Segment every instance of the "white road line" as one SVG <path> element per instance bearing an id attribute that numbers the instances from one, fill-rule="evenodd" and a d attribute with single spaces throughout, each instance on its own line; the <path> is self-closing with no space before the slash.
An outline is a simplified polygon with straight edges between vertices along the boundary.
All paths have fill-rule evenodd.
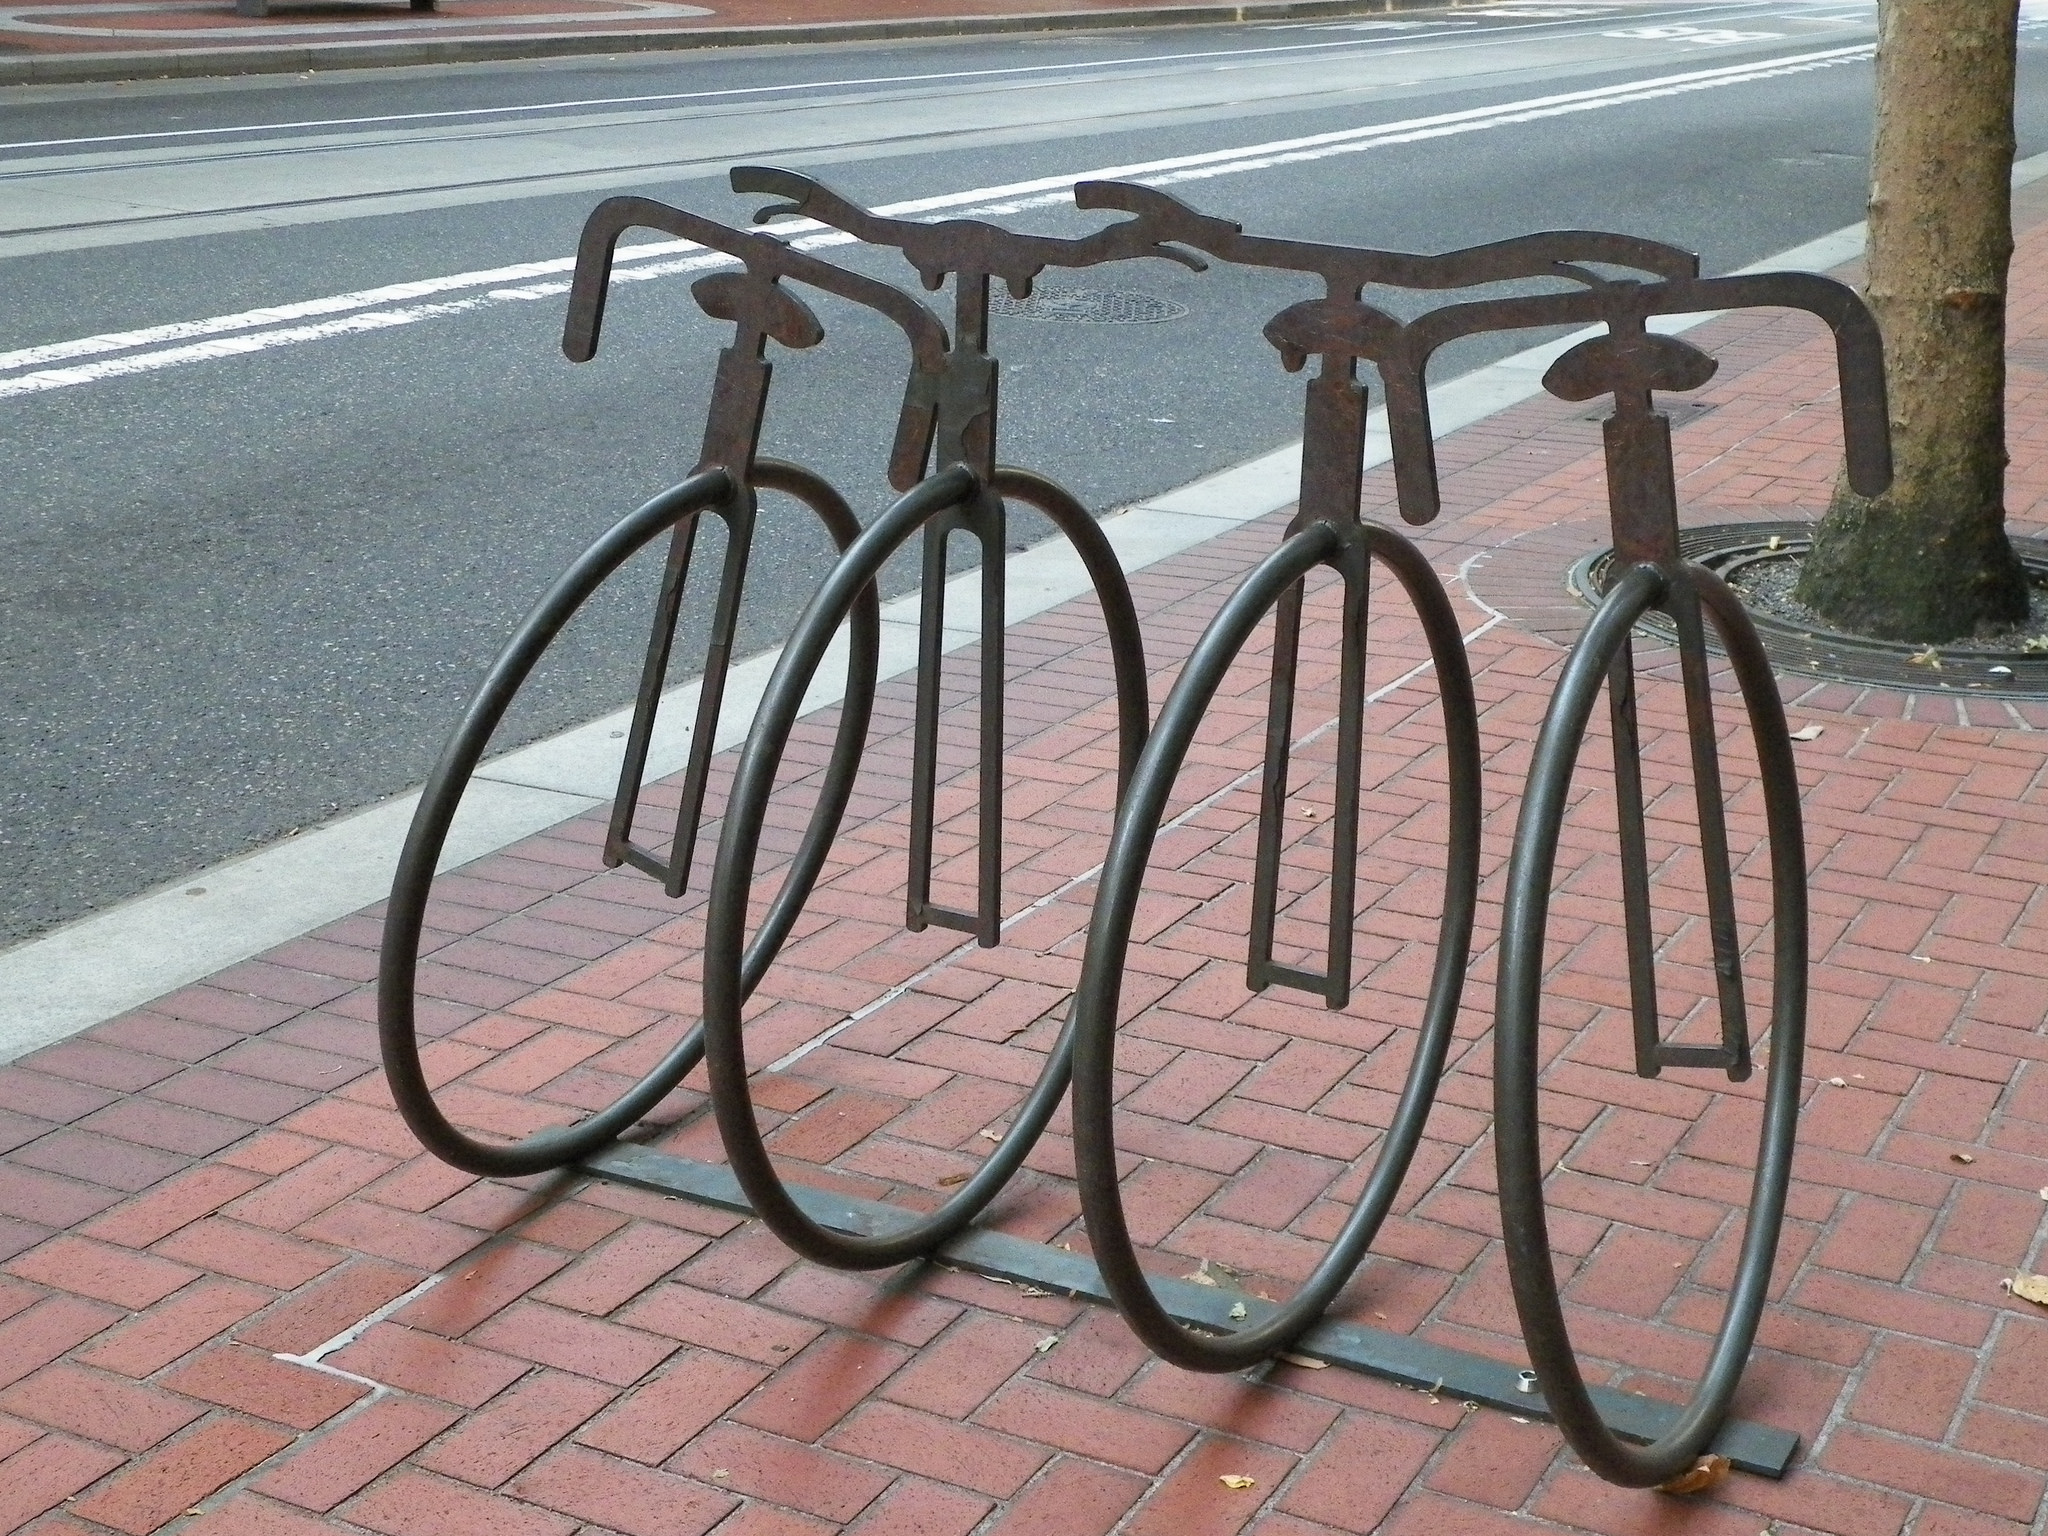
<path id="1" fill-rule="evenodd" d="M 338 336 L 368 332 L 561 293 L 567 285 L 533 281 L 573 270 L 570 257 L 372 288 L 313 300 L 0 352 L 0 372 L 36 369 L 0 380 L 0 400 Z M 1719 67 L 1377 125 L 1040 178 L 887 204 L 876 211 L 896 218 L 938 213 L 993 215 L 1064 202 L 1077 180 L 1130 179 L 1162 186 L 1264 169 L 1783 76 L 1868 58 L 1873 47 L 1859 44 L 1752 63 Z M 620 280 L 670 275 L 728 261 L 722 254 L 705 253 L 692 259 L 616 271 Z M 676 240 L 631 248 L 619 254 L 628 262 L 699 249 Z M 187 344 L 62 369 L 46 364 L 164 344 Z M 481 287 L 490 291 L 463 300 L 421 305 L 403 301 Z M 825 231 L 796 243 L 803 247 L 841 243 L 848 237 Z M 821 230 L 813 220 L 778 225 L 783 234 Z M 260 334 L 194 346 L 199 338 L 251 331 Z M 309 325 L 292 324 L 321 315 L 347 316 Z"/>
<path id="2" fill-rule="evenodd" d="M 224 126 L 0 143 L 0 152 L 254 133 L 278 133 L 309 129 L 362 127 L 411 122 L 452 121 L 485 116 L 502 117 L 604 108 L 725 99 L 734 97 L 949 82 L 1092 69 L 1105 69 L 1344 49 L 1370 51 L 1372 39 L 1347 39 L 1336 41 L 1150 55 L 971 70 L 820 80 L 700 91 L 579 99 L 504 106 Z M 1627 0 L 1628 7 L 1657 17 L 1758 10 L 1765 0 L 1700 6 L 1640 7 Z M 1468 48 L 1501 34 L 1520 33 L 1563 25 L 1562 21 L 1542 21 L 1487 30 L 1488 38 L 1460 45 Z"/>

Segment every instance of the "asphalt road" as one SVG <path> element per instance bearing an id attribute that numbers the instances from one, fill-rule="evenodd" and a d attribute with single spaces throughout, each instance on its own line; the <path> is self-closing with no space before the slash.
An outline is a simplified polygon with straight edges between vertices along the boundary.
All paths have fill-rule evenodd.
<path id="1" fill-rule="evenodd" d="M 1013 205 L 1017 184 L 1123 169 L 1260 232 L 1431 251 L 1557 226 L 1624 230 L 1697 248 L 1711 273 L 1746 264 L 1857 219 L 1865 195 L 1870 99 L 1870 7 L 1851 3 L 1529 3 L 1347 24 L 1014 38 L 0 92 L 0 543 L 0 942 L 17 939 L 419 782 L 475 679 L 520 611 L 595 533 L 693 465 L 710 365 L 724 332 L 690 303 L 687 272 L 619 287 L 598 359 L 573 367 L 560 354 L 562 261 L 599 196 L 632 190 L 741 223 L 756 203 L 725 190 L 723 167 L 746 160 L 799 165 L 873 205 L 958 194 L 963 210 Z M 1258 333 L 1267 316 L 1310 290 L 1280 277 L 1145 263 L 1046 280 L 1170 300 L 1186 316 L 1147 325 L 1003 320 L 1005 459 L 1053 473 L 1099 510 L 1155 493 L 1298 436 L 1299 388 Z M 824 346 L 780 357 L 766 447 L 827 472 L 869 517 L 888 501 L 880 469 L 901 378 L 901 338 L 823 299 Z M 501 740 L 508 746 L 614 708 L 630 696 L 644 624 L 647 572 L 634 571 L 579 619 Z M 777 641 L 828 562 L 820 535 L 786 504 L 765 519 L 742 648 Z M 2042 45 L 2023 33 L 2020 153 L 2048 148 Z M 1054 206 L 992 215 L 1018 226 L 1074 235 L 1100 221 Z M 1542 338 L 1525 334 L 1466 345 L 1443 359 L 1446 377 Z M 879 276 L 909 279 L 878 257 L 836 254 Z"/>

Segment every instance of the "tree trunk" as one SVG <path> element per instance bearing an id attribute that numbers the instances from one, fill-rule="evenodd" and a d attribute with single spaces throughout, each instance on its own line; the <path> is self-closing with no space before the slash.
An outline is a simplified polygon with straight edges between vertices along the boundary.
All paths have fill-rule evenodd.
<path id="1" fill-rule="evenodd" d="M 1868 499 L 1839 484 L 1804 566 L 1797 594 L 1813 610 L 1846 630 L 1900 640 L 1939 642 L 1995 630 L 2026 618 L 2028 581 L 2004 533 L 2004 323 L 2007 271 L 2012 251 L 2010 177 L 2015 148 L 2013 118 L 2018 0 L 1880 0 L 1866 295 L 1883 334 L 1896 474 L 1889 491 Z"/>

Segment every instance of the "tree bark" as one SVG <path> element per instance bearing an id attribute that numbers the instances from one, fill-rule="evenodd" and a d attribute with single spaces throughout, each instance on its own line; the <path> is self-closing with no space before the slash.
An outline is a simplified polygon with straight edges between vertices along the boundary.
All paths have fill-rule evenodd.
<path id="1" fill-rule="evenodd" d="M 1866 295 L 1884 336 L 1896 479 L 1886 494 L 1864 499 L 1840 483 L 1803 568 L 1797 594 L 1811 609 L 1848 631 L 1925 643 L 1990 632 L 2026 618 L 2029 585 L 2004 531 L 2004 325 L 2007 273 L 2012 250 L 2010 178 L 2015 148 L 2013 117 L 2018 0 L 1880 0 Z"/>

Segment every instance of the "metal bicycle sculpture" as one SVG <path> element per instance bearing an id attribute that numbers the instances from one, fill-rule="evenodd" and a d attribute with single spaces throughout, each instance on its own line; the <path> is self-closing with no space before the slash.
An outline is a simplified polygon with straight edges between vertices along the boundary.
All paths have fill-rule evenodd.
<path id="1" fill-rule="evenodd" d="M 1505 1245 L 1518 1316 L 1549 1409 L 1575 1450 L 1600 1476 L 1625 1485 L 1652 1486 L 1681 1474 L 1710 1443 L 1738 1387 L 1766 1297 L 1790 1178 L 1804 1047 L 1808 952 L 1805 858 L 1796 761 L 1769 659 L 1740 601 L 1717 575 L 1680 556 L 1669 419 L 1655 408 L 1653 392 L 1697 389 L 1715 372 L 1715 360 L 1686 342 L 1647 330 L 1651 316 L 1766 307 L 1809 311 L 1835 332 L 1849 484 L 1865 496 L 1880 493 L 1892 478 L 1881 343 L 1872 315 L 1848 287 L 1818 275 L 1786 273 L 1644 284 L 1596 284 L 1580 294 L 1479 303 L 1436 312 L 1415 327 L 1419 357 L 1459 335 L 1511 327 L 1600 320 L 1608 331 L 1565 352 L 1544 375 L 1544 388 L 1566 401 L 1610 396 L 1615 405 L 1603 428 L 1618 579 L 1612 583 L 1561 674 L 1537 742 L 1518 818 L 1505 901 L 1496 996 L 1494 1127 Z M 1605 1426 L 1589 1395 L 1562 1315 L 1547 1234 L 1536 1106 L 1540 993 L 1551 881 L 1573 769 L 1603 683 L 1608 694 L 1618 805 L 1625 933 L 1637 1073 L 1654 1078 L 1666 1067 L 1720 1068 L 1735 1082 L 1753 1072 L 1702 611 L 1712 620 L 1742 693 L 1759 766 L 1772 870 L 1773 992 L 1764 1112 L 1750 1207 L 1726 1310 L 1702 1379 L 1676 1425 L 1645 1448 L 1627 1446 Z M 1674 1046 L 1660 1037 L 1631 637 L 1634 622 L 1655 608 L 1676 622 L 1721 1029 L 1718 1046 Z"/>
<path id="2" fill-rule="evenodd" d="M 1449 1046 L 1467 968 L 1480 858 L 1480 746 L 1472 683 L 1451 602 L 1425 557 L 1403 536 L 1359 516 L 1369 402 L 1357 366 L 1375 364 L 1384 385 L 1401 515 L 1413 525 L 1431 521 L 1439 505 L 1421 356 L 1410 352 L 1407 327 L 1361 299 L 1367 285 L 1433 290 L 1576 272 L 1571 260 L 1691 270 L 1688 254 L 1627 237 L 1575 231 L 1543 234 L 1435 258 L 1245 235 L 1237 224 L 1202 215 L 1159 190 L 1122 183 L 1082 183 L 1075 192 L 1081 207 L 1131 210 L 1154 233 L 1230 263 L 1318 277 L 1325 296 L 1288 306 L 1263 331 L 1290 372 L 1319 360 L 1305 391 L 1300 499 L 1285 540 L 1235 591 L 1198 641 L 1161 712 L 1132 780 L 1100 881 L 1073 1016 L 1077 1035 L 1074 1113 L 1077 1170 L 1092 1252 L 1124 1317 L 1154 1351 L 1189 1370 L 1236 1370 L 1283 1349 L 1323 1314 L 1355 1271 L 1392 1206 L 1422 1135 Z M 1248 987 L 1291 986 L 1342 1009 L 1352 992 L 1369 567 L 1376 558 L 1396 576 L 1418 616 L 1437 672 L 1447 755 L 1450 827 L 1436 965 L 1402 1095 L 1371 1173 L 1345 1224 L 1293 1298 L 1253 1326 L 1222 1336 L 1178 1324 L 1159 1303 L 1128 1232 L 1116 1168 L 1113 1080 L 1118 1002 L 1130 931 L 1150 851 L 1183 759 L 1230 668 L 1269 611 L 1276 615 L 1247 962 Z M 1305 580 L 1319 566 L 1338 571 L 1344 584 L 1326 960 L 1320 974 L 1277 964 L 1273 958 Z"/>
<path id="3" fill-rule="evenodd" d="M 923 306 L 893 287 L 804 255 L 771 238 L 731 229 L 648 199 L 608 199 L 589 218 L 580 243 L 563 346 L 572 361 L 588 360 L 597 349 L 615 244 L 633 226 L 661 229 L 740 258 L 742 270 L 705 276 L 691 290 L 705 313 L 734 324 L 734 338 L 719 356 L 697 472 L 627 516 L 589 547 L 529 612 L 493 664 L 429 777 L 401 854 L 386 917 L 379 978 L 380 1045 L 398 1109 L 425 1146 L 453 1165 L 481 1175 L 513 1176 L 562 1167 L 617 1139 L 666 1096 L 702 1058 L 702 1030 L 694 1028 L 616 1102 L 570 1126 L 545 1129 L 511 1145 L 479 1140 L 454 1127 L 438 1106 L 420 1061 L 415 1004 L 416 973 L 432 878 L 465 791 L 504 713 L 553 640 L 610 575 L 666 530 L 671 538 L 604 847 L 604 863 L 644 869 L 677 896 L 687 885 L 754 529 L 758 491 L 782 491 L 809 505 L 842 550 L 859 536 L 859 523 L 842 496 L 814 471 L 757 453 L 773 368 L 764 355 L 770 338 L 793 350 L 815 346 L 824 333 L 814 313 L 780 284 L 790 278 L 874 309 L 900 325 L 912 345 L 911 379 L 890 463 L 891 482 L 906 489 L 920 476 L 928 435 L 923 404 L 946 353 L 945 331 Z M 672 850 L 666 861 L 631 841 L 637 807 L 698 527 L 707 513 L 725 520 L 727 544 Z M 854 780 L 872 703 L 880 634 L 878 598 L 870 585 L 852 603 L 851 656 L 842 722 L 810 829 L 756 938 L 749 970 L 757 977 L 788 934 L 818 876 Z"/>
<path id="4" fill-rule="evenodd" d="M 1108 632 L 1118 701 L 1120 764 L 1128 772 L 1145 737 L 1148 711 L 1142 641 L 1126 579 L 1103 533 L 1081 503 L 1050 478 L 996 462 L 997 366 L 985 349 L 990 275 L 1001 275 L 1021 298 L 1042 269 L 1161 254 L 1195 265 L 1194 258 L 1133 243 L 1134 220 L 1075 242 L 1021 237 L 970 220 L 928 225 L 880 219 L 792 172 L 735 168 L 734 187 L 801 198 L 814 212 L 906 250 L 933 288 L 955 273 L 957 335 L 902 290 L 818 260 L 768 235 L 739 231 L 644 198 L 610 198 L 585 223 L 562 346 L 574 362 L 596 352 L 616 242 L 631 227 L 657 228 L 739 258 L 743 270 L 700 278 L 692 292 L 706 313 L 736 326 L 714 381 L 698 472 L 625 518 L 589 548 L 521 622 L 460 721 L 426 785 L 393 881 L 380 966 L 380 1036 L 398 1110 L 428 1149 L 468 1172 L 509 1177 L 568 1165 L 613 1142 L 644 1116 L 705 1057 L 706 1031 L 697 1026 L 607 1109 L 505 1146 L 460 1131 L 438 1106 L 420 1060 L 414 988 L 432 878 L 465 791 L 505 711 L 554 638 L 608 577 L 661 532 L 673 530 L 604 847 L 604 863 L 642 869 L 680 896 L 690 876 L 752 540 L 757 490 L 784 491 L 811 506 L 845 556 L 821 595 L 831 617 L 792 636 L 790 655 L 815 638 L 802 683 L 807 686 L 840 624 L 851 627 L 848 685 L 837 736 L 806 831 L 775 900 L 736 964 L 739 1001 L 752 993 L 790 932 L 822 869 L 855 781 L 873 700 L 880 645 L 874 575 L 910 534 L 924 528 L 924 605 L 920 629 L 908 927 L 961 927 L 989 946 L 999 941 L 1006 496 L 1036 506 L 1072 542 L 1094 582 Z M 890 484 L 909 493 L 864 534 L 841 495 L 813 471 L 757 453 L 771 377 L 765 342 L 806 349 L 824 336 L 816 316 L 780 284 L 789 278 L 882 312 L 910 338 L 912 362 L 889 464 Z M 930 902 L 947 540 L 959 530 L 981 543 L 981 885 L 975 914 L 954 912 Z M 727 544 L 672 847 L 667 860 L 631 840 L 698 524 L 707 513 L 727 522 Z M 927 1251 L 971 1220 L 1020 1165 L 1067 1089 L 1068 1048 L 1055 1051 L 1025 1113 L 986 1167 L 904 1251 Z M 766 1201 L 780 1188 L 762 1150 L 753 1165 Z M 919 484 L 935 446 L 949 470 Z M 839 1249 L 833 1234 L 815 1232 L 814 1258 Z M 726 817 L 747 823 L 746 804 L 735 800 Z M 790 1206 L 795 1236 L 805 1219 Z"/>
<path id="5" fill-rule="evenodd" d="M 812 677 L 856 596 L 909 537 L 923 531 L 922 591 L 913 746 L 906 925 L 914 932 L 935 925 L 970 933 L 984 947 L 1000 943 L 1006 497 L 1025 501 L 1047 515 L 1078 553 L 1096 590 L 1111 650 L 1119 724 L 1119 787 L 1126 783 L 1146 737 L 1148 709 L 1143 641 L 1126 579 L 1106 537 L 1084 506 L 1050 479 L 996 463 L 999 366 L 986 350 L 991 279 L 1001 277 L 1014 297 L 1024 299 L 1046 267 L 1079 268 L 1122 259 L 1162 256 L 1199 269 L 1200 261 L 1151 237 L 1140 220 L 1125 220 L 1075 240 L 1018 235 L 973 219 L 922 223 L 880 217 L 793 171 L 747 167 L 732 171 L 734 189 L 788 198 L 756 215 L 762 222 L 784 215 L 810 216 L 873 245 L 900 249 L 930 290 L 954 281 L 954 330 L 937 397 L 935 439 L 941 469 L 862 532 L 799 618 L 764 694 L 731 788 L 705 926 L 703 1018 L 713 1106 L 731 1167 L 759 1219 L 798 1252 L 820 1263 L 856 1268 L 880 1268 L 932 1253 L 965 1228 L 1016 1175 L 1067 1091 L 1073 1032 L 1064 1030 L 1001 1139 L 972 1177 L 931 1213 L 870 1232 L 836 1231 L 804 1211 L 774 1167 L 754 1115 L 740 1010 L 751 990 L 742 962 L 746 901 L 776 773 Z M 976 539 L 981 551 L 977 900 L 972 913 L 946 909 L 930 900 L 947 544 L 956 531 Z"/>
<path id="6" fill-rule="evenodd" d="M 596 544 L 529 616 L 456 732 L 423 799 L 393 893 L 382 981 L 386 1059 L 401 1110 L 430 1149 L 473 1172 L 515 1173 L 591 1158 L 704 1058 L 735 1190 L 715 1198 L 750 1209 L 801 1254 L 840 1268 L 880 1268 L 971 1242 L 970 1224 L 1016 1173 L 1072 1080 L 1077 1175 L 1099 1292 L 1161 1356 L 1192 1370 L 1236 1370 L 1333 1328 L 1321 1320 L 1391 1211 L 1433 1103 L 1462 993 L 1480 876 L 1480 743 L 1472 679 L 1444 585 L 1411 541 L 1359 515 L 1368 400 L 1358 364 L 1380 375 L 1402 518 L 1426 524 L 1440 507 L 1424 372 L 1435 351 L 1464 335 L 1565 324 L 1605 326 L 1557 359 L 1543 385 L 1564 400 L 1614 399 L 1604 430 L 1617 576 L 1565 665 L 1536 746 L 1509 867 L 1496 1004 L 1495 1127 L 1506 1258 L 1532 1363 L 1519 1405 L 1547 1408 L 1589 1467 L 1620 1484 L 1657 1485 L 1687 1470 L 1721 1429 L 1759 1321 L 1785 1201 L 1802 1057 L 1806 972 L 1805 874 L 1795 766 L 1769 663 L 1739 603 L 1716 576 L 1680 558 L 1669 426 L 1653 392 L 1696 389 L 1715 372 L 1710 356 L 1647 325 L 1651 317 L 1750 307 L 1806 309 L 1835 331 L 1851 485 L 1869 495 L 1890 480 L 1881 352 L 1871 316 L 1846 286 L 1805 273 L 1701 280 L 1690 253 L 1622 235 L 1559 231 L 1431 257 L 1254 237 L 1149 187 L 1083 183 L 1077 204 L 1130 216 L 1075 241 L 1018 235 L 982 222 L 883 219 L 795 173 L 742 167 L 732 185 L 788 199 L 760 217 L 799 213 L 906 256 L 931 290 L 954 280 L 953 333 L 906 295 L 781 246 L 639 200 L 613 199 L 585 230 L 566 346 L 573 358 L 594 349 L 611 246 L 627 223 L 652 223 L 741 257 L 746 271 L 698 284 L 699 303 L 740 327 L 721 364 L 701 473 L 638 511 Z M 729 793 L 705 918 L 703 1024 L 609 1110 L 508 1147 L 463 1136 L 433 1106 L 413 1042 L 412 989 L 427 886 L 461 791 L 506 703 L 562 622 L 626 556 L 667 527 L 676 530 L 605 852 L 682 889 L 701 816 L 715 702 L 702 707 L 670 859 L 628 842 L 696 517 L 714 510 L 732 527 L 704 691 L 712 699 L 727 659 L 756 487 L 791 491 L 815 507 L 844 552 L 797 623 L 764 695 Z M 1290 1302 L 1232 1309 L 1232 1327 L 1147 1276 L 1126 1223 L 1116 1165 L 1113 1073 L 1120 984 L 1145 868 L 1180 767 L 1226 674 L 1269 613 L 1275 619 L 1246 984 L 1295 988 L 1342 1009 L 1352 990 L 1369 578 L 1375 559 L 1395 577 L 1419 620 L 1440 684 L 1450 823 L 1436 965 L 1400 1102 L 1360 1197 L 1324 1257 Z M 851 792 L 875 689 L 875 575 L 913 533 L 924 534 L 906 922 L 1000 940 L 1004 498 L 1042 509 L 1079 552 L 1100 598 L 1116 676 L 1120 747 L 1118 811 L 1068 1023 L 1001 1141 L 965 1185 L 929 1214 L 793 1191 L 773 1168 L 752 1108 L 741 1016 L 817 881 Z M 1608 693 L 1619 810 L 1624 925 L 1638 1072 L 1711 1067 L 1745 1080 L 1752 1064 L 1706 646 L 1709 620 L 1730 660 L 1756 742 L 1772 867 L 1774 958 L 1769 1073 L 1755 1182 L 1728 1308 L 1700 1386 L 1684 1409 L 1645 1407 L 1584 1382 L 1563 1318 L 1548 1245 L 1537 1129 L 1537 1028 L 1549 889 L 1573 769 L 1601 689 Z M 1285 307 L 1264 329 L 1290 372 L 1319 359 L 1306 390 L 1300 506 L 1281 543 L 1222 605 L 1148 731 L 1142 640 L 1126 583 L 1106 540 L 1082 507 L 1049 479 L 996 464 L 997 366 L 986 347 L 990 279 L 1000 276 L 1020 299 L 1044 269 L 1160 255 L 1200 268 L 1197 252 L 1221 262 L 1317 277 L 1325 295 Z M 813 345 L 819 328 L 777 283 L 788 276 L 885 312 L 911 337 L 913 364 L 890 471 L 903 497 L 863 531 L 816 476 L 754 455 L 767 379 L 763 339 Z M 1631 631 L 1654 608 L 1676 622 L 1722 1031 L 1714 1047 L 1667 1044 L 1660 1031 Z M 1342 603 L 1329 911 L 1321 970 L 1278 964 L 1274 954 L 1305 584 L 1322 567 L 1340 578 Z M 958 531 L 982 550 L 976 909 L 954 912 L 931 902 L 946 543 Z M 801 702 L 838 629 L 851 624 L 853 657 L 839 730 L 799 849 L 751 939 L 745 929 L 760 837 Z M 1453 303 L 1405 322 L 1363 298 L 1367 288 L 1444 291 L 1540 279 L 1558 290 Z M 1790 1458 L 1784 1436 L 1758 1470 Z"/>
<path id="7" fill-rule="evenodd" d="M 1452 825 L 1438 970 L 1406 1088 L 1372 1178 L 1324 1261 L 1291 1302 L 1255 1328 L 1220 1339 L 1179 1326 L 1158 1305 L 1127 1234 L 1116 1173 L 1111 1069 L 1123 954 L 1158 817 L 1202 713 L 1259 617 L 1280 602 L 1248 983 L 1324 987 L 1332 1007 L 1342 1005 L 1338 916 L 1346 921 L 1357 821 L 1354 626 L 1360 579 L 1347 567 L 1329 974 L 1292 974 L 1270 964 L 1273 888 L 1302 574 L 1359 539 L 1357 465 L 1363 444 L 1363 394 L 1351 380 L 1358 359 L 1374 361 L 1386 386 L 1401 513 L 1419 523 L 1438 510 L 1424 371 L 1435 350 L 1465 334 L 1563 324 L 1605 323 L 1606 333 L 1573 346 L 1545 374 L 1544 387 L 1564 400 L 1614 399 L 1604 430 L 1617 564 L 1624 567 L 1567 663 L 1540 734 L 1519 817 L 1503 921 L 1495 1039 L 1495 1134 L 1506 1253 L 1517 1309 L 1544 1401 L 1576 1451 L 1606 1479 L 1638 1487 L 1665 1483 L 1691 1467 L 1722 1425 L 1753 1342 L 1783 1216 L 1800 1087 L 1807 971 L 1804 855 L 1796 767 L 1769 661 L 1739 601 L 1713 573 L 1680 558 L 1669 419 L 1655 408 L 1653 392 L 1697 389 L 1715 373 L 1714 359 L 1680 339 L 1648 331 L 1651 316 L 1756 307 L 1808 310 L 1835 330 L 1851 485 L 1873 495 L 1891 478 L 1880 347 L 1870 313 L 1845 285 L 1805 273 L 1701 280 L 1688 252 L 1610 237 L 1558 233 L 1427 259 L 1391 276 L 1364 253 L 1249 238 L 1142 188 L 1083 185 L 1083 206 L 1142 208 L 1155 231 L 1221 259 L 1323 274 L 1329 296 L 1284 310 L 1266 329 L 1292 368 L 1319 354 L 1323 371 L 1310 385 L 1301 506 L 1286 543 L 1249 576 L 1198 641 L 1133 773 L 1101 880 L 1074 1010 L 1076 1163 L 1093 1254 L 1128 1321 L 1156 1352 L 1190 1369 L 1231 1370 L 1283 1346 L 1333 1298 L 1387 1210 L 1419 1133 L 1454 1011 L 1476 880 L 1476 721 L 1468 721 L 1470 684 L 1442 658 L 1441 628 L 1403 567 L 1390 560 L 1417 601 L 1440 673 L 1451 770 Z M 1561 1311 L 1545 1220 L 1537 1112 L 1537 1031 L 1550 881 L 1573 768 L 1599 689 L 1608 689 L 1618 792 L 1624 917 L 1638 1073 L 1655 1077 L 1665 1066 L 1722 1068 L 1736 1082 L 1752 1070 L 1702 609 L 1711 616 L 1741 687 L 1758 753 L 1773 872 L 1774 994 L 1764 1128 L 1741 1256 L 1707 1372 L 1677 1422 L 1645 1448 L 1625 1445 L 1603 1421 L 1586 1388 Z M 1721 1023 L 1719 1046 L 1674 1046 L 1661 1040 L 1630 630 L 1652 608 L 1676 621 Z M 1462 288 L 1539 271 L 1574 283 L 1566 292 L 1452 304 L 1406 324 L 1360 301 L 1363 283 Z M 1587 264 L 1630 266 L 1658 274 L 1654 281 L 1604 279 Z"/>

